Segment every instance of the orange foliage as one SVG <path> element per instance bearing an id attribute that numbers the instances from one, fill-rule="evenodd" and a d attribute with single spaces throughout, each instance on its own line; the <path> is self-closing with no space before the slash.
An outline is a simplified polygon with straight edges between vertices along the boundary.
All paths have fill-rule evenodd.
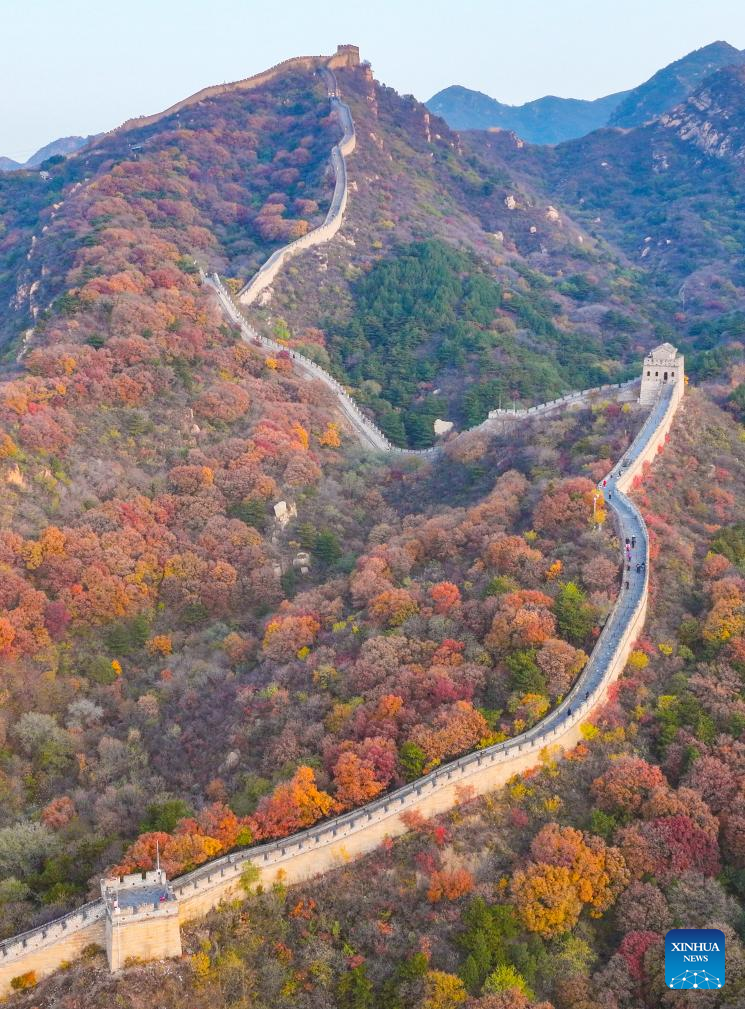
<path id="1" fill-rule="evenodd" d="M 320 819 L 330 814 L 335 808 L 335 803 L 331 796 L 317 788 L 313 770 L 301 764 L 290 781 L 277 786 L 271 795 L 262 799 L 256 812 L 250 820 L 256 838 L 260 840 L 283 836 L 311 826 Z"/>
<path id="2" fill-rule="evenodd" d="M 502 596 L 489 633 L 485 639 L 488 646 L 495 650 L 518 648 L 529 648 L 537 646 L 554 636 L 556 628 L 555 618 L 550 611 L 554 601 L 548 596 L 536 590 L 520 590 Z"/>
<path id="3" fill-rule="evenodd" d="M 418 609 L 417 603 L 406 589 L 391 588 L 382 592 L 370 601 L 369 610 L 371 617 L 381 624 L 391 627 L 399 626 L 416 613 Z"/>
<path id="4" fill-rule="evenodd" d="M 337 448 L 341 447 L 340 426 L 337 422 L 329 422 L 324 431 L 319 438 L 319 444 L 324 447 Z"/>
<path id="5" fill-rule="evenodd" d="M 64 827 L 78 814 L 74 802 L 67 796 L 60 796 L 50 801 L 43 809 L 41 815 L 42 822 L 52 829 L 58 830 Z"/>
<path id="6" fill-rule="evenodd" d="M 534 511 L 534 526 L 539 531 L 554 535 L 573 530 L 581 531 L 592 521 L 593 511 L 593 504 L 596 488 L 592 481 L 584 477 L 570 477 L 550 487 L 539 502 Z"/>
<path id="7" fill-rule="evenodd" d="M 713 603 L 702 629 L 702 635 L 706 641 L 725 642 L 734 636 L 742 635 L 745 630 L 745 579 L 735 576 L 720 579 L 711 585 L 711 592 Z"/>
<path id="8" fill-rule="evenodd" d="M 584 906 L 588 906 L 593 917 L 599 917 L 609 907 L 631 878 L 619 849 L 607 847 L 601 839 L 593 835 L 585 835 L 571 827 L 561 828 L 555 823 L 549 823 L 536 835 L 531 845 L 532 860 L 525 869 L 516 871 L 511 882 L 512 898 L 526 928 L 548 938 L 562 934 L 575 925 Z"/>
<path id="9" fill-rule="evenodd" d="M 172 654 L 173 649 L 172 640 L 170 635 L 156 635 L 147 642 L 147 649 L 150 654 L 164 656 Z"/>
<path id="10" fill-rule="evenodd" d="M 480 712 L 476 710 L 469 701 L 459 700 L 448 707 L 441 709 L 436 718 L 436 727 L 418 726 L 412 731 L 411 740 L 422 748 L 431 764 L 437 763 L 445 757 L 459 754 L 474 748 L 489 732 L 488 724 Z"/>
<path id="11" fill-rule="evenodd" d="M 440 614 L 446 613 L 454 606 L 460 602 L 460 591 L 454 583 L 450 582 L 439 582 L 430 588 L 430 595 L 435 605 L 435 611 Z"/>
<path id="12" fill-rule="evenodd" d="M 474 887 L 474 880 L 472 874 L 467 870 L 462 868 L 450 871 L 446 870 L 435 871 L 431 876 L 427 896 L 433 904 L 443 900 L 454 901 L 471 892 Z"/>
<path id="13" fill-rule="evenodd" d="M 268 657 L 279 660 L 286 660 L 295 656 L 300 649 L 313 645 L 320 630 L 320 622 L 313 616 L 309 615 L 297 616 L 292 615 L 275 618 L 267 624 L 263 641 L 263 650 Z"/>

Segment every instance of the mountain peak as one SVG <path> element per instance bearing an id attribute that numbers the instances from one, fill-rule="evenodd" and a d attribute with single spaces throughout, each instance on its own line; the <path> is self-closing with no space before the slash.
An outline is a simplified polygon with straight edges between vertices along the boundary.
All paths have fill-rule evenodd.
<path id="1" fill-rule="evenodd" d="M 640 125 L 669 111 L 691 94 L 706 77 L 726 66 L 745 62 L 745 54 L 726 41 L 718 40 L 686 55 L 657 72 L 650 79 L 634 89 L 606 96 L 592 101 L 557 97 L 551 94 L 519 106 L 506 105 L 481 92 L 468 89 L 460 85 L 452 85 L 435 94 L 427 103 L 429 110 L 446 120 L 451 127 L 458 130 L 499 128 L 513 131 L 530 143 L 554 144 L 579 137 L 605 126 L 629 128 Z"/>
<path id="2" fill-rule="evenodd" d="M 608 125 L 627 128 L 641 125 L 666 113 L 685 100 L 707 77 L 726 66 L 745 62 L 745 54 L 726 42 L 716 41 L 690 53 L 655 73 L 650 79 L 629 93 L 612 114 Z"/>
<path id="3" fill-rule="evenodd" d="M 61 137 L 45 145 L 28 158 L 27 162 L 21 163 L 10 158 L 0 157 L 0 171 L 12 171 L 22 169 L 28 170 L 37 168 L 48 158 L 58 155 L 66 156 L 75 152 L 85 145 L 90 138 L 79 136 Z"/>

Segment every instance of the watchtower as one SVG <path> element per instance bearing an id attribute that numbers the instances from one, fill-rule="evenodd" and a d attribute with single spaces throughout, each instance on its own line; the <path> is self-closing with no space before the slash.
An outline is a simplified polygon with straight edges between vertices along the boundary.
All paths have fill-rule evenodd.
<path id="1" fill-rule="evenodd" d="M 337 45 L 337 50 L 334 65 L 339 66 L 345 65 L 352 67 L 360 65 L 360 51 L 358 46 L 351 44 Z"/>
<path id="2" fill-rule="evenodd" d="M 182 951 L 180 934 L 178 901 L 168 884 L 165 872 L 159 866 L 157 870 L 101 879 L 101 891 L 106 911 L 105 922 L 106 951 L 111 971 L 121 970 L 129 957 L 142 960 L 163 959 L 180 956 Z"/>
<path id="3" fill-rule="evenodd" d="M 651 351 L 644 359 L 640 395 L 640 404 L 645 405 L 651 405 L 656 399 L 662 389 L 666 385 L 675 385 L 677 394 L 682 394 L 684 382 L 684 357 L 669 343 L 664 343 Z"/>

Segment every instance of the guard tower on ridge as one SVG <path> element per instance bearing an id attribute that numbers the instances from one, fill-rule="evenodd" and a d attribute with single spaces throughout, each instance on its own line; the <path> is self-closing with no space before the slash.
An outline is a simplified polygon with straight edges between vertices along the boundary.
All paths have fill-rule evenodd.
<path id="1" fill-rule="evenodd" d="M 101 879 L 101 891 L 105 909 L 105 937 L 108 962 L 112 972 L 121 969 L 129 958 L 148 959 L 163 959 L 180 956 L 182 951 L 180 934 L 178 901 L 168 883 L 165 872 L 159 865 L 155 870 Z"/>
<path id="2" fill-rule="evenodd" d="M 665 385 L 675 385 L 678 396 L 682 395 L 684 383 L 684 358 L 675 347 L 668 343 L 664 343 L 650 351 L 644 360 L 640 393 L 640 404 L 645 405 L 652 405 Z"/>

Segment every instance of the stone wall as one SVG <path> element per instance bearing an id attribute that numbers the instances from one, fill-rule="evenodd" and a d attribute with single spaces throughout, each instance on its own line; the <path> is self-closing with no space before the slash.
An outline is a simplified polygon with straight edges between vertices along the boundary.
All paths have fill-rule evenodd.
<path id="1" fill-rule="evenodd" d="M 91 944 L 105 947 L 105 914 L 103 902 L 99 900 L 47 925 L 0 943 L 0 996 L 8 992 L 13 978 L 33 970 L 39 978 L 58 970 L 64 962 L 76 959 L 84 948 Z"/>
<path id="2" fill-rule="evenodd" d="M 264 289 L 270 286 L 289 259 L 310 248 L 328 241 L 338 232 L 342 224 L 348 196 L 348 187 L 345 158 L 355 149 L 356 137 L 353 121 L 348 106 L 339 99 L 335 75 L 328 68 L 321 71 L 326 78 L 330 102 L 340 121 L 343 131 L 342 139 L 332 148 L 331 161 L 335 177 L 334 193 L 323 224 L 292 242 L 275 251 L 239 293 L 238 300 L 244 306 L 250 306 Z"/>
<path id="3" fill-rule="evenodd" d="M 608 476 L 608 502 L 621 538 L 636 536 L 638 549 L 646 560 L 644 571 L 626 591 L 622 589 L 586 666 L 567 698 L 535 727 L 510 740 L 467 755 L 441 767 L 422 778 L 357 809 L 285 839 L 221 857 L 172 882 L 172 888 L 179 901 L 179 920 L 183 922 L 201 916 L 224 899 L 240 892 L 240 875 L 248 863 L 258 867 L 262 881 L 269 883 L 280 877 L 289 883 L 304 880 L 374 849 L 387 836 L 396 836 L 406 830 L 399 814 L 414 809 L 427 816 L 448 810 L 457 800 L 460 787 L 481 795 L 537 764 L 545 752 L 559 752 L 575 745 L 581 737 L 581 727 L 590 712 L 605 700 L 609 687 L 621 673 L 633 644 L 644 626 L 648 599 L 649 547 L 647 531 L 639 511 L 624 493 L 663 446 L 682 395 L 682 384 L 666 389 L 629 449 Z M 0 994 L 8 989 L 11 978 L 32 969 L 42 976 L 77 954 L 88 942 L 104 943 L 104 904 L 96 902 L 47 926 L 0 944 Z"/>
<path id="4" fill-rule="evenodd" d="M 281 74 L 294 70 L 303 70 L 310 71 L 327 67 L 331 69 L 357 65 L 359 61 L 359 52 L 356 61 L 350 47 L 339 46 L 336 54 L 329 56 L 309 56 L 289 58 L 260 73 L 238 81 L 205 87 L 196 93 L 155 114 L 129 119 L 116 129 L 100 135 L 94 142 L 114 133 L 126 132 L 151 125 L 183 109 L 200 102 L 233 91 L 254 89 L 270 81 Z"/>
<path id="5" fill-rule="evenodd" d="M 130 958 L 139 958 L 144 960 L 165 959 L 181 955 L 180 917 L 178 904 L 174 901 L 164 908 L 148 911 L 142 911 L 128 916 L 123 914 L 119 919 L 106 919 L 105 936 L 105 946 L 109 964 L 113 971 L 121 969 Z"/>
<path id="6" fill-rule="evenodd" d="M 429 817 L 452 807 L 463 787 L 478 795 L 490 791 L 537 764 L 545 752 L 566 750 L 580 741 L 582 724 L 590 712 L 605 700 L 609 687 L 621 673 L 633 644 L 644 625 L 648 601 L 649 549 L 647 531 L 640 513 L 625 493 L 662 448 L 683 394 L 683 376 L 678 383 L 665 388 L 631 446 L 606 478 L 608 503 L 621 538 L 636 536 L 637 548 L 646 559 L 643 573 L 628 580 L 629 587 L 622 589 L 584 670 L 565 700 L 533 728 L 509 741 L 466 755 L 369 804 L 290 837 L 219 858 L 172 882 L 180 923 L 201 916 L 225 898 L 240 892 L 240 876 L 247 864 L 256 866 L 265 884 L 280 877 L 289 883 L 306 879 L 374 849 L 386 837 L 405 832 L 400 813 L 414 809 Z M 32 969 L 40 978 L 79 954 L 86 945 L 106 943 L 104 903 L 98 900 L 58 920 L 0 944 L 0 995 L 8 991 L 11 979 Z M 326 223 L 304 238 L 325 241 L 339 228 L 347 198 L 345 155 L 354 148 L 354 130 L 348 108 L 337 99 L 335 79 L 328 75 L 329 95 L 341 114 L 345 135 L 332 153 L 337 183 Z M 365 417 L 343 387 L 319 366 L 296 352 L 289 351 L 295 363 L 309 375 L 322 381 L 336 394 L 341 410 L 367 445 L 375 450 L 422 454 L 395 448 L 372 422 Z M 146 918 L 127 948 L 127 956 L 171 955 L 173 938 L 153 919 Z M 245 321 L 217 276 L 202 277 L 214 287 L 228 316 L 241 327 L 244 338 L 277 352 L 288 349 L 258 333 Z M 569 407 L 591 395 L 631 387 L 632 382 L 571 395 L 520 413 L 527 418 Z M 277 252 L 275 275 L 293 244 Z M 497 414 L 491 421 L 518 416 L 506 410 Z M 266 74 L 276 73 L 298 61 L 287 61 Z M 340 54 L 338 59 L 349 60 L 349 54 Z"/>

